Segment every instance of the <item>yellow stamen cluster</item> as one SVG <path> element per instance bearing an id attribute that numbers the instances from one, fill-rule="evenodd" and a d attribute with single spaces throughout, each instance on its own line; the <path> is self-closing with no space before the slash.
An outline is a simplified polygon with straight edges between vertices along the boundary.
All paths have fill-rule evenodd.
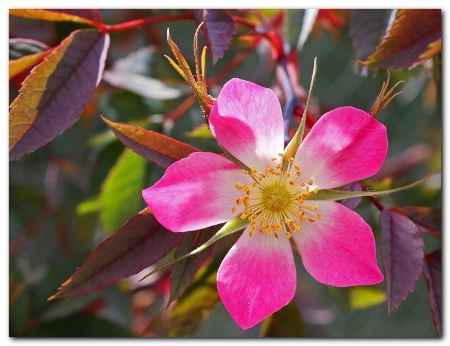
<path id="1" fill-rule="evenodd" d="M 253 181 L 251 184 L 243 184 L 236 182 L 234 187 L 243 193 L 243 196 L 236 199 L 236 207 L 231 208 L 233 213 L 243 208 L 240 217 L 249 220 L 251 227 L 248 235 L 253 236 L 256 230 L 263 233 L 272 234 L 277 238 L 279 237 L 278 232 L 284 231 L 286 237 L 291 238 L 293 232 L 298 232 L 302 229 L 300 224 L 304 219 L 313 222 L 321 219 L 320 213 L 316 212 L 319 206 L 310 204 L 306 201 L 312 192 L 317 193 L 318 187 L 314 185 L 313 178 L 306 182 L 302 179 L 299 165 L 294 163 L 294 158 L 287 159 L 288 165 L 285 170 L 281 163 L 273 167 L 269 167 L 261 174 L 255 167 L 248 171 L 243 169 L 243 173 L 250 176 Z M 273 158 L 274 165 L 279 158 Z"/>

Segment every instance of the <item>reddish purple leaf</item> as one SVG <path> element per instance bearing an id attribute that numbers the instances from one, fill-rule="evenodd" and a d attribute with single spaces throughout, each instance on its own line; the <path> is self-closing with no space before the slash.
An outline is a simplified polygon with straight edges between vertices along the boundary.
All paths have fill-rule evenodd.
<path id="1" fill-rule="evenodd" d="M 201 30 L 204 36 L 208 46 L 211 50 L 214 64 L 221 58 L 223 57 L 225 51 L 227 50 L 236 31 L 236 26 L 231 16 L 223 9 L 202 9 L 200 10 L 192 10 L 195 19 L 199 25 L 202 21 L 204 24 Z"/>
<path id="2" fill-rule="evenodd" d="M 41 20 L 52 21 L 67 21 L 97 26 L 101 26 L 103 23 L 103 19 L 101 14 L 99 10 L 93 9 L 10 9 L 8 14 L 16 16 Z"/>
<path id="3" fill-rule="evenodd" d="M 380 43 L 383 36 L 385 35 L 390 17 L 393 10 L 391 9 L 353 9 L 350 26 L 350 33 L 353 45 L 356 55 L 360 60 L 365 59 L 372 53 L 374 52 L 376 47 Z"/>
<path id="4" fill-rule="evenodd" d="M 396 208 L 397 211 L 409 217 L 412 221 L 418 225 L 420 230 L 426 233 L 429 233 L 441 239 L 442 233 L 442 208 L 426 207 L 406 206 L 402 207 Z"/>
<path id="5" fill-rule="evenodd" d="M 382 229 L 382 255 L 386 279 L 389 313 L 396 309 L 412 290 L 422 271 L 424 258 L 424 244 L 418 227 L 409 218 L 393 209 L 384 209 L 380 215 L 380 221 Z"/>
<path id="6" fill-rule="evenodd" d="M 47 143 L 75 123 L 79 118 L 101 78 L 110 36 L 95 29 L 76 30 L 60 44 L 42 63 L 35 67 L 25 80 L 18 96 L 11 105 L 10 118 L 10 160 L 17 159 Z"/>
<path id="7" fill-rule="evenodd" d="M 158 165 L 163 168 L 167 168 L 173 163 L 183 158 L 188 156 L 199 149 L 178 141 L 174 139 L 153 131 L 149 131 L 144 129 L 122 124 L 116 123 L 102 117 L 102 118 L 112 130 L 119 140 L 123 142 L 126 146 L 138 154 L 157 164 Z"/>
<path id="8" fill-rule="evenodd" d="M 171 283 L 170 289 L 171 293 L 169 298 L 168 305 L 172 302 L 180 297 L 188 286 L 190 285 L 201 266 L 207 261 L 211 254 L 214 247 L 214 245 L 195 255 L 189 257 L 174 264 L 172 268 Z M 220 228 L 220 226 L 213 226 L 197 232 L 186 232 L 177 248 L 176 257 L 179 257 L 190 252 L 203 244 L 213 236 Z"/>
<path id="9" fill-rule="evenodd" d="M 403 9 L 396 12 L 396 17 L 388 33 L 372 55 L 371 54 L 365 64 L 369 65 L 373 65 L 379 68 L 411 68 L 423 62 L 431 57 L 431 53 L 436 54 L 440 52 L 440 46 L 438 43 L 441 38 L 442 14 L 440 9 Z"/>
<path id="10" fill-rule="evenodd" d="M 425 263 L 423 272 L 427 282 L 428 286 L 428 294 L 429 302 L 433 317 L 436 332 L 438 336 L 442 336 L 442 275 L 441 254 L 441 250 L 438 250 L 430 254 L 425 254 Z"/>
<path id="11" fill-rule="evenodd" d="M 181 239 L 181 234 L 171 232 L 161 226 L 156 220 L 148 207 L 127 221 L 118 231 L 99 245 L 91 254 L 84 264 L 59 288 L 58 292 L 48 299 L 61 298 L 70 298 L 85 295 L 91 292 L 103 289 L 121 279 L 135 274 L 161 259 L 171 251 Z"/>

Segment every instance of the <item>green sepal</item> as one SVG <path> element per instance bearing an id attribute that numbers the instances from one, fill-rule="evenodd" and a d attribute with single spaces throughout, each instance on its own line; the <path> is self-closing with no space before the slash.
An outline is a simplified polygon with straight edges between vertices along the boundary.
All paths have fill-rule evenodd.
<path id="1" fill-rule="evenodd" d="M 387 190 L 381 191 L 350 191 L 335 189 L 328 189 L 320 190 L 316 193 L 312 195 L 307 199 L 314 200 L 329 200 L 333 201 L 347 199 L 357 197 L 378 197 L 405 190 L 415 187 L 425 182 L 432 175 L 427 175 L 426 177 L 418 181 L 411 184 L 405 186 Z"/>
<path id="2" fill-rule="evenodd" d="M 287 170 L 288 162 L 288 158 L 294 158 L 301 143 L 303 139 L 307 113 L 315 81 L 317 69 L 317 57 L 314 60 L 314 65 L 311 80 L 309 91 L 304 110 L 302 117 L 301 122 L 295 134 L 291 140 L 286 147 L 283 156 L 283 168 Z"/>
<path id="3" fill-rule="evenodd" d="M 170 266 L 179 261 L 196 254 L 204 250 L 211 245 L 220 239 L 226 236 L 243 229 L 249 223 L 247 219 L 242 219 L 239 215 L 231 220 L 224 224 L 224 226 L 212 237 L 206 242 L 202 245 L 190 252 L 158 267 L 149 273 L 139 280 L 140 281 L 157 272 Z"/>

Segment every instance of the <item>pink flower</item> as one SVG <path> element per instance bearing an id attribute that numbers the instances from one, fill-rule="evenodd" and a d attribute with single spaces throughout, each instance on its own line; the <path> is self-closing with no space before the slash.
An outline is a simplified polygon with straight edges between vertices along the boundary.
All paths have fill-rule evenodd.
<path id="1" fill-rule="evenodd" d="M 271 90 L 237 78 L 225 84 L 210 114 L 209 123 L 215 138 L 230 154 L 249 167 L 250 171 L 243 170 L 234 163 L 220 155 L 204 152 L 194 153 L 170 166 L 157 183 L 143 191 L 143 197 L 160 223 L 173 232 L 193 231 L 228 221 L 239 215 L 250 223 L 223 260 L 217 275 L 217 288 L 222 301 L 237 324 L 244 329 L 252 327 L 287 304 L 293 298 L 296 288 L 296 272 L 290 238 L 295 242 L 307 271 L 319 282 L 338 287 L 376 284 L 384 279 L 377 265 L 375 242 L 371 228 L 357 213 L 334 201 L 313 200 L 318 190 L 334 188 L 371 176 L 381 168 L 387 152 L 386 128 L 367 113 L 351 107 L 338 108 L 323 115 L 303 141 L 294 157 L 288 158 L 289 166 L 284 170 L 281 165 L 284 146 L 282 113 L 279 101 Z"/>

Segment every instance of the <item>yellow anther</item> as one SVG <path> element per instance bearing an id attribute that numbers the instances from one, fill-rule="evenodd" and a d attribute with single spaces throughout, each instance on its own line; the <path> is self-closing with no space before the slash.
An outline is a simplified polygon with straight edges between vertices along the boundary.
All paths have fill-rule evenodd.
<path id="1" fill-rule="evenodd" d="M 308 221 L 313 222 L 311 223 L 315 222 L 315 219 L 311 218 L 308 218 Z"/>
<path id="2" fill-rule="evenodd" d="M 290 163 L 293 163 L 294 161 L 294 157 L 293 159 L 292 157 L 288 159 L 289 164 Z"/>
<path id="3" fill-rule="evenodd" d="M 237 201 L 235 201 L 237 205 L 240 205 L 241 201 L 241 199 L 239 198 L 237 199 L 235 200 Z"/>
<path id="4" fill-rule="evenodd" d="M 254 182 L 252 185 L 253 188 L 256 188 L 257 184 L 257 182 Z"/>
<path id="5" fill-rule="evenodd" d="M 281 230 L 282 228 L 283 227 L 279 224 L 274 224 L 272 227 L 274 231 Z"/>
<path id="6" fill-rule="evenodd" d="M 282 153 L 278 153 L 278 156 L 283 157 L 283 154 Z"/>
<path id="7" fill-rule="evenodd" d="M 301 176 L 301 174 L 298 170 L 295 174 L 297 176 Z"/>
<path id="8" fill-rule="evenodd" d="M 307 184 L 310 185 L 314 184 L 313 183 L 313 179 L 310 179 Z"/>
<path id="9" fill-rule="evenodd" d="M 286 237 L 289 239 L 292 238 L 292 234 L 291 233 L 287 231 L 286 233 Z"/>
<path id="10" fill-rule="evenodd" d="M 249 232 L 249 236 L 252 237 L 254 236 L 254 230 L 250 230 Z"/>
<path id="11" fill-rule="evenodd" d="M 317 213 L 316 216 L 317 219 L 320 220 L 322 219 L 320 218 L 322 218 L 320 213 Z"/>
<path id="12" fill-rule="evenodd" d="M 313 192 L 316 193 L 317 193 L 319 189 L 318 189 L 317 185 L 315 188 L 314 186 Z"/>
<path id="13" fill-rule="evenodd" d="M 263 174 L 259 174 L 259 178 L 258 178 L 260 181 L 264 179 L 265 178 L 267 177 Z"/>
<path id="14" fill-rule="evenodd" d="M 258 171 L 257 170 L 256 168 L 251 168 L 251 175 L 254 176 L 256 175 Z"/>
<path id="15" fill-rule="evenodd" d="M 289 183 L 292 187 L 294 185 L 294 181 L 292 180 L 290 180 Z"/>
<path id="16" fill-rule="evenodd" d="M 244 169 L 242 169 L 242 172 L 245 174 L 249 174 L 249 171 L 248 171 Z"/>
<path id="17" fill-rule="evenodd" d="M 276 161 L 277 160 L 276 156 L 275 158 L 272 158 L 271 161 Z"/>
<path id="18" fill-rule="evenodd" d="M 238 190 L 242 190 L 243 189 L 243 185 L 237 182 L 236 181 L 235 186 Z"/>
<path id="19" fill-rule="evenodd" d="M 296 171 L 300 171 L 300 166 L 298 164 L 294 164 L 294 168 Z"/>
<path id="20" fill-rule="evenodd" d="M 250 214 L 248 211 L 244 210 L 241 215 L 241 217 L 240 215 L 241 219 L 246 219 Z"/>
<path id="21" fill-rule="evenodd" d="M 234 213 L 236 212 L 236 208 L 234 207 L 233 206 L 231 210 L 233 214 Z"/>
<path id="22" fill-rule="evenodd" d="M 312 210 L 316 210 L 320 207 L 317 205 L 312 205 L 308 207 Z"/>

